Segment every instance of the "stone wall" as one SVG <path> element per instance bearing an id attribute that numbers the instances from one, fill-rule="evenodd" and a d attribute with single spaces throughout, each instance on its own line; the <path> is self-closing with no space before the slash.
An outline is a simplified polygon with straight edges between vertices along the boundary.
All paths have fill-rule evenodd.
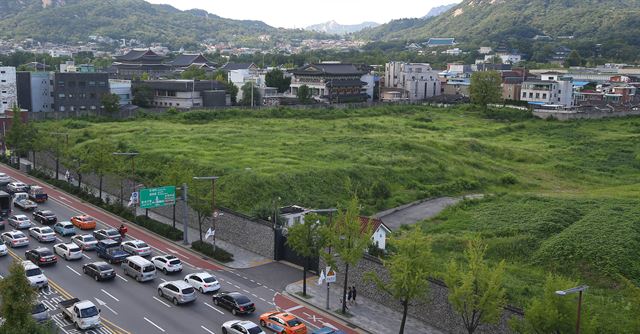
<path id="1" fill-rule="evenodd" d="M 217 218 L 216 227 L 216 238 L 220 239 L 270 259 L 274 258 L 274 231 L 270 223 L 224 208 L 220 208 L 222 215 Z M 103 198 L 112 203 L 120 201 L 120 184 L 123 183 L 123 201 L 126 206 L 134 184 L 129 180 L 123 179 L 113 176 L 104 176 L 103 181 Z M 55 157 L 47 152 L 41 152 L 36 154 L 36 168 L 49 171 L 51 175 L 55 174 Z M 87 190 L 93 192 L 97 197 L 98 193 L 99 177 L 92 174 L 82 174 L 82 186 L 89 186 Z M 173 206 L 152 209 L 148 210 L 171 221 L 173 217 Z M 184 202 L 179 199 L 176 204 L 176 227 L 182 229 Z M 197 213 L 188 207 L 189 226 L 198 230 L 198 222 Z M 78 176 L 70 167 L 69 170 L 74 183 L 77 184 Z M 208 220 L 202 223 L 203 235 L 210 225 Z M 59 173 L 64 174 L 67 168 L 60 163 Z M 189 241 L 200 239 L 198 235 L 189 235 Z M 138 214 L 144 214 L 144 210 L 139 210 Z"/>
<path id="2" fill-rule="evenodd" d="M 461 318 L 452 308 L 448 301 L 448 289 L 442 281 L 431 280 L 430 288 L 426 299 L 418 302 L 413 302 L 408 309 L 410 315 L 430 325 L 438 328 L 448 333 L 463 334 L 467 333 L 462 325 Z M 384 267 L 379 259 L 367 255 L 354 267 L 349 267 L 348 279 L 349 285 L 355 285 L 359 294 L 402 313 L 402 306 L 399 302 L 377 288 L 374 283 L 365 279 L 365 274 L 369 272 L 376 272 L 385 282 L 389 277 L 388 271 Z M 512 333 L 507 324 L 509 318 L 522 315 L 521 311 L 507 306 L 498 325 L 481 325 L 475 333 L 482 334 L 508 334 Z M 343 286 L 344 278 L 343 266 L 336 257 L 338 263 L 337 274 L 337 284 Z M 321 260 L 320 268 L 326 267 L 326 263 Z"/>
<path id="3" fill-rule="evenodd" d="M 636 116 L 640 115 L 640 110 L 633 110 L 635 111 L 619 112 L 573 112 L 551 111 L 534 111 L 533 115 L 539 118 L 545 119 L 552 118 L 562 121 L 572 120 L 579 119 L 597 119 L 619 117 L 623 117 Z"/>

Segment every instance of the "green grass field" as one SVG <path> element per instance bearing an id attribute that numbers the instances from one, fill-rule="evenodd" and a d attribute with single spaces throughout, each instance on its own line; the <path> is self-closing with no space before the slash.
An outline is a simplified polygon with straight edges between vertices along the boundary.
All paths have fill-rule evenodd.
<path id="1" fill-rule="evenodd" d="M 281 204 L 297 204 L 312 207 L 331 207 L 357 193 L 363 203 L 363 212 L 370 213 L 428 197 L 469 193 L 493 194 L 484 200 L 467 202 L 449 209 L 434 219 L 420 224 L 424 231 L 434 237 L 434 252 L 439 255 L 438 269 L 442 270 L 448 259 L 460 257 L 466 235 L 478 232 L 488 241 L 490 260 L 508 259 L 507 284 L 511 303 L 523 307 L 531 297 L 540 293 L 546 272 L 553 271 L 591 285 L 589 302 L 608 326 L 624 322 L 622 292 L 617 290 L 617 274 L 640 283 L 640 199 L 640 118 L 566 122 L 536 120 L 521 111 L 497 110 L 482 115 L 468 106 L 445 109 L 416 106 L 397 106 L 344 110 L 303 110 L 278 109 L 257 111 L 239 110 L 209 112 L 203 111 L 117 122 L 78 120 L 39 122 L 42 130 L 62 127 L 71 133 L 71 141 L 76 147 L 92 141 L 110 141 L 117 145 L 142 152 L 136 161 L 139 174 L 151 184 L 169 162 L 176 160 L 195 165 L 200 172 L 221 175 L 217 196 L 225 206 L 251 214 L 270 204 L 279 195 Z"/>

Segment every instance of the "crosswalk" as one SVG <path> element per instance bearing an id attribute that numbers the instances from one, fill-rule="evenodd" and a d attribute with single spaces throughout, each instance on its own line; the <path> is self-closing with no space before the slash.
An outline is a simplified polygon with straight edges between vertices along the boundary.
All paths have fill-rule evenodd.
<path id="1" fill-rule="evenodd" d="M 46 287 L 39 292 L 38 298 L 49 310 L 52 321 L 59 327 L 60 331 L 66 334 L 116 334 L 104 326 L 101 326 L 95 329 L 83 330 L 75 329 L 73 323 L 67 319 L 59 308 L 58 303 L 65 299 L 59 295 L 55 290 Z"/>

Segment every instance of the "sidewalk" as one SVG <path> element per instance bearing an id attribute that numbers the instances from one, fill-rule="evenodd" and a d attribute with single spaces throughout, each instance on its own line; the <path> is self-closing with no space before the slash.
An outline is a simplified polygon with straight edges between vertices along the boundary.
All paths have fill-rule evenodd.
<path id="1" fill-rule="evenodd" d="M 352 317 L 343 316 L 335 310 L 341 310 L 342 287 L 333 284 L 330 290 L 330 314 L 348 323 L 351 323 L 372 334 L 397 333 L 400 327 L 402 316 L 402 312 L 397 312 L 389 308 L 358 295 L 356 305 L 348 305 Z M 302 280 L 291 284 L 286 287 L 286 291 L 289 295 L 298 300 L 323 310 L 326 312 L 326 284 L 317 285 L 317 277 L 307 279 L 307 294 L 313 296 L 310 298 L 304 298 L 299 295 L 302 291 Z M 436 334 L 443 334 L 443 332 L 409 316 L 408 315 L 405 327 L 405 333 Z"/>
<path id="2" fill-rule="evenodd" d="M 218 238 L 216 241 L 216 245 L 233 254 L 234 260 L 222 265 L 235 269 L 243 269 L 250 268 L 273 262 L 273 260 L 247 250 Z M 155 213 L 149 210 L 149 218 L 168 225 L 173 225 L 172 219 Z M 188 239 L 190 243 L 199 239 L 199 231 L 190 225 L 188 227 Z M 112 201 L 117 197 L 108 193 L 103 190 L 102 195 L 103 201 L 108 198 Z M 97 188 L 87 183 L 83 183 L 83 187 L 87 187 L 91 189 L 95 196 L 99 193 Z M 145 216 L 145 209 L 136 208 L 136 212 L 138 216 Z M 60 169 L 58 178 L 61 180 L 65 180 L 64 170 Z M 203 223 L 202 230 L 203 239 L 209 226 Z M 182 230 L 183 226 L 181 222 L 176 222 L 176 228 Z M 32 164 L 29 160 L 21 158 L 21 163 L 25 163 Z M 176 243 L 183 247 L 182 241 L 173 241 Z M 55 174 L 55 171 L 48 171 L 52 174 Z M 77 180 L 72 180 L 72 182 L 77 182 Z"/>

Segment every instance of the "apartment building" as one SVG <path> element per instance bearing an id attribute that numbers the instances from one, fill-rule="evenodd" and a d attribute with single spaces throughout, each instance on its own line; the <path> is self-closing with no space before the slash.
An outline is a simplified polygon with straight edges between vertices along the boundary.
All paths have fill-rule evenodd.
<path id="1" fill-rule="evenodd" d="M 17 90 L 16 75 L 16 71 L 15 67 L 0 67 L 0 114 L 4 114 L 11 110 L 13 106 L 17 104 Z"/>

